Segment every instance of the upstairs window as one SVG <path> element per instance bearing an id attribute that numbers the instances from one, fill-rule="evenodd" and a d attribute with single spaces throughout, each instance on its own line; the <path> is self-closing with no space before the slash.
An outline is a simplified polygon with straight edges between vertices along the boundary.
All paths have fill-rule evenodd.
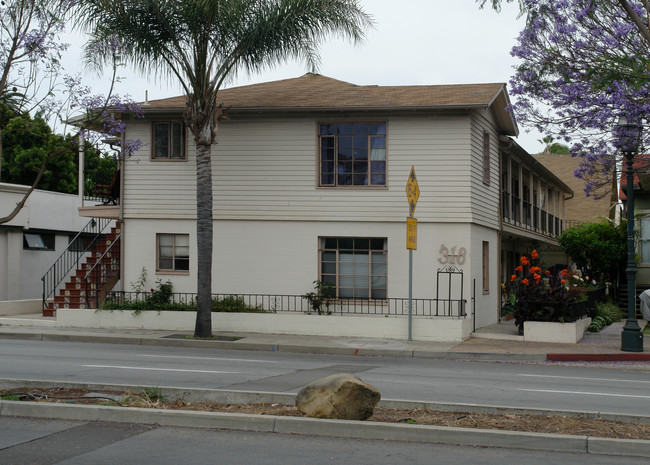
<path id="1" fill-rule="evenodd" d="M 319 172 L 319 185 L 325 187 L 368 186 L 386 186 L 386 123 L 324 123 L 319 125 L 319 151 L 320 155 Z"/>
<path id="2" fill-rule="evenodd" d="M 484 132 L 483 135 L 483 183 L 490 183 L 490 136 L 488 132 Z"/>
<path id="3" fill-rule="evenodd" d="M 152 123 L 152 159 L 157 160 L 186 160 L 186 132 L 184 124 L 180 121 L 161 121 Z"/>
<path id="4" fill-rule="evenodd" d="M 331 285 L 336 291 L 336 296 L 340 298 L 373 299 L 387 299 L 387 238 L 321 237 L 320 242 L 320 269 L 321 280 L 324 285 Z"/>

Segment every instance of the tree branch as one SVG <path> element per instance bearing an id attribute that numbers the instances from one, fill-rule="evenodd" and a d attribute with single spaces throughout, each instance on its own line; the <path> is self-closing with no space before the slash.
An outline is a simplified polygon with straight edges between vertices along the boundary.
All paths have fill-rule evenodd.
<path id="1" fill-rule="evenodd" d="M 650 31 L 645 23 L 644 23 L 642 18 L 636 13 L 627 0 L 617 0 L 626 12 L 629 18 L 632 20 L 644 39 L 650 47 Z M 647 3 L 645 6 L 647 7 Z"/>

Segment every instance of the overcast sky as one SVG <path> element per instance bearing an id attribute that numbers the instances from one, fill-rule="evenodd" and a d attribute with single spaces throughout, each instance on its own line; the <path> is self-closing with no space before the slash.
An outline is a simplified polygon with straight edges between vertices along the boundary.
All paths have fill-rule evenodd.
<path id="1" fill-rule="evenodd" d="M 422 85 L 509 82 L 515 61 L 509 54 L 519 32 L 524 26 L 525 18 L 517 18 L 518 8 L 508 3 L 499 14 L 488 8 L 480 10 L 474 0 L 360 0 L 364 8 L 376 21 L 375 29 L 368 32 L 367 39 L 363 44 L 355 46 L 343 41 L 330 40 L 321 47 L 321 65 L 318 71 L 323 75 L 360 85 Z M 151 100 L 182 94 L 180 87 L 171 81 L 143 77 L 125 68 L 120 74 L 126 77 L 117 90 L 122 94 L 129 94 L 135 101 L 143 101 L 147 89 Z M 240 74 L 227 87 L 297 77 L 308 71 L 302 63 L 288 63 L 255 75 Z M 529 132 L 520 124 L 520 135 L 516 140 L 531 153 L 538 153 L 544 146 L 537 141 L 542 138 L 537 132 Z M 105 91 L 105 83 L 88 75 L 87 81 L 99 90 Z M 67 70 L 74 69 L 78 55 L 71 49 L 71 63 L 65 65 Z"/>

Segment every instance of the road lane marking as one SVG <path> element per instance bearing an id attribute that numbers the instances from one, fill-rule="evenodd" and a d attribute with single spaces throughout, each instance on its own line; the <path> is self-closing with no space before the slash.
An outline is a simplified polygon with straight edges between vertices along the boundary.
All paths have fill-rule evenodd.
<path id="1" fill-rule="evenodd" d="M 549 390 L 541 390 L 529 389 L 517 388 L 518 391 L 535 392 L 543 393 L 564 394 L 591 395 L 596 396 L 605 396 L 618 397 L 635 398 L 650 399 L 650 396 L 632 395 L 605 393 L 588 392 L 580 391 L 571 391 Z"/>
<path id="2" fill-rule="evenodd" d="M 206 370 L 177 369 L 161 368 L 138 367 L 124 366 L 95 365 L 81 365 L 82 367 L 95 368 L 106 368 L 132 370 L 160 371 L 177 372 L 203 373 L 220 374 L 241 374 L 241 372 L 218 371 Z"/>
<path id="3" fill-rule="evenodd" d="M 205 357 L 179 356 L 162 355 L 137 354 L 141 357 L 162 358 L 183 359 L 202 360 L 225 361 L 249 362 L 264 363 L 279 363 L 276 361 L 259 360 L 251 359 L 235 359 L 227 358 Z"/>
<path id="4" fill-rule="evenodd" d="M 561 376 L 555 375 L 547 375 L 525 374 L 518 374 L 518 376 L 529 377 L 545 378 L 566 379 L 586 381 L 603 381 L 620 383 L 622 382 L 637 383 L 650 384 L 650 381 L 637 380 L 617 379 L 600 378 L 580 377 Z"/>

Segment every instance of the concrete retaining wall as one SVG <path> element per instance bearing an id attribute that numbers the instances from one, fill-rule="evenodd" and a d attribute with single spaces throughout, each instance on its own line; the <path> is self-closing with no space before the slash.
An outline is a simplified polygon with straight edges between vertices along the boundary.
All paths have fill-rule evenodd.
<path id="1" fill-rule="evenodd" d="M 8 316 L 26 314 L 32 314 L 41 312 L 42 308 L 42 299 L 30 299 L 28 300 L 16 300 L 0 301 L 0 315 L 4 316 Z"/>
<path id="2" fill-rule="evenodd" d="M 308 335 L 321 336 L 366 337 L 371 338 L 408 339 L 408 318 L 403 316 L 363 315 L 309 315 L 298 313 L 261 314 L 257 313 L 220 313 L 212 313 L 213 331 Z M 146 311 L 136 314 L 131 311 L 106 311 L 59 309 L 57 313 L 57 326 L 68 327 L 116 329 L 120 328 L 177 331 L 194 331 L 196 312 Z M 449 342 L 461 342 L 469 337 L 471 330 L 471 320 L 467 318 L 462 319 L 439 317 L 434 318 L 414 317 L 412 327 L 412 339 L 418 341 Z"/>

